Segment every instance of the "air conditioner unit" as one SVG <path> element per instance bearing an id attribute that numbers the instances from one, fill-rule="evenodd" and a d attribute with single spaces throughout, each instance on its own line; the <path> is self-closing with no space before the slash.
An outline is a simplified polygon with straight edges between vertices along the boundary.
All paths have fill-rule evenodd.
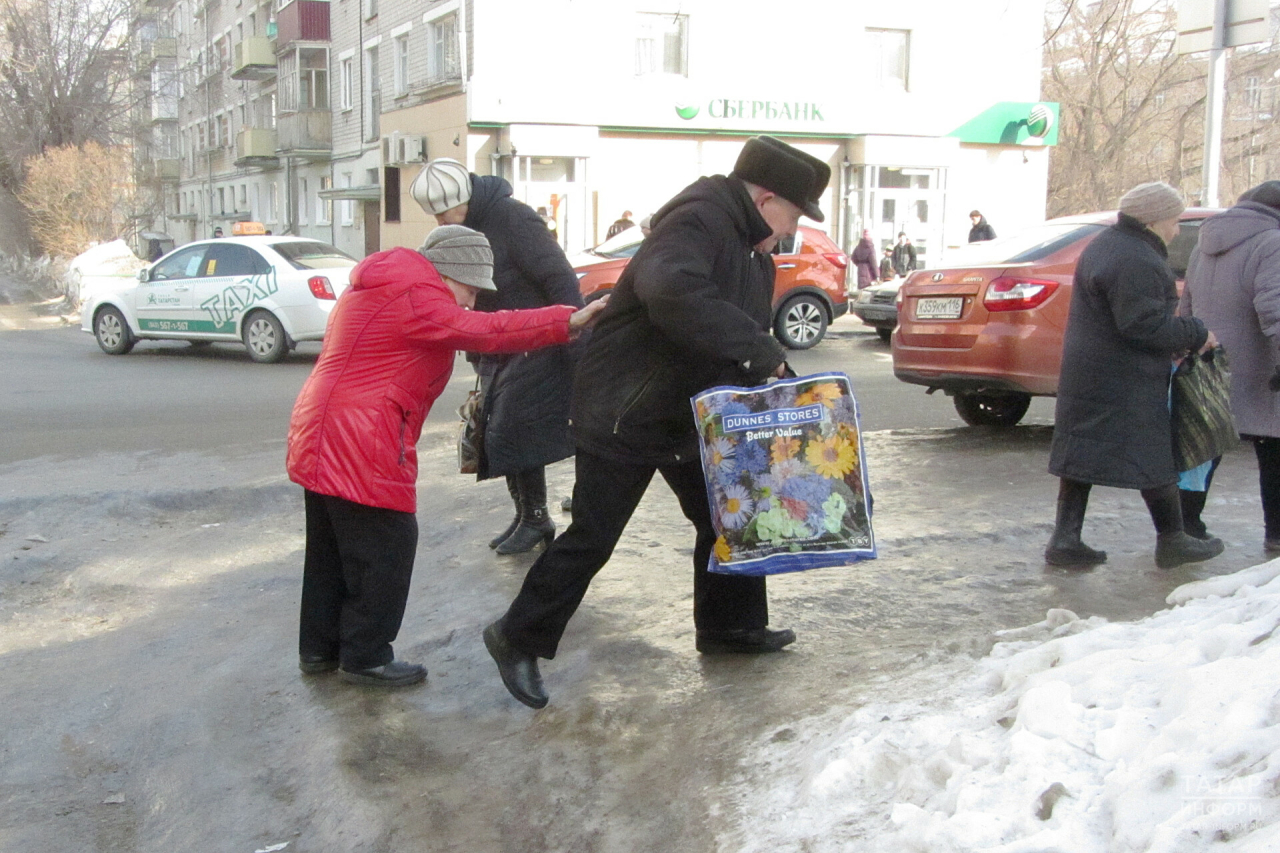
<path id="1" fill-rule="evenodd" d="M 382 137 L 382 159 L 385 165 L 396 165 L 402 162 L 401 158 L 403 147 L 401 144 L 402 134 L 399 132 L 394 132 Z"/>
<path id="2" fill-rule="evenodd" d="M 400 138 L 401 154 L 399 162 L 409 164 L 423 162 L 426 158 L 426 141 L 424 136 L 405 135 Z"/>

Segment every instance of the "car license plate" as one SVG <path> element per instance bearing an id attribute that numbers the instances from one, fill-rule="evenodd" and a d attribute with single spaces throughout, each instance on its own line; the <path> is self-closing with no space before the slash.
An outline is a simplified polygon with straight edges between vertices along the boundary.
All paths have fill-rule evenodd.
<path id="1" fill-rule="evenodd" d="M 916 319 L 958 319 L 962 315 L 963 297 L 934 297 L 918 299 L 916 305 Z"/>

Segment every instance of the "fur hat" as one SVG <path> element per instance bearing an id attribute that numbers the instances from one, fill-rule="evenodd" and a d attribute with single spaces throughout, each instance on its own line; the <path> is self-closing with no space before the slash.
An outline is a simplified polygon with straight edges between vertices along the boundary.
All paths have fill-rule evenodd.
<path id="1" fill-rule="evenodd" d="M 411 193 L 414 198 L 427 213 L 435 215 L 469 202 L 472 190 L 470 173 L 462 163 L 448 158 L 437 158 L 426 165 L 419 173 L 412 184 Z"/>
<path id="2" fill-rule="evenodd" d="M 770 190 L 800 208 L 806 216 L 818 222 L 824 221 L 824 216 L 818 205 L 818 201 L 825 190 L 830 178 L 831 168 L 821 160 L 769 136 L 757 136 L 748 140 L 739 155 L 730 176 Z"/>
<path id="3" fill-rule="evenodd" d="M 1127 192 L 1119 201 L 1119 211 L 1146 225 L 1175 217 L 1182 213 L 1186 206 L 1182 196 L 1178 190 L 1164 182 L 1151 182 L 1138 185 Z"/>
<path id="4" fill-rule="evenodd" d="M 459 283 L 482 290 L 497 291 L 493 279 L 493 254 L 487 238 L 481 233 L 461 225 L 444 225 L 431 230 L 419 250 L 435 267 L 440 274 Z"/>

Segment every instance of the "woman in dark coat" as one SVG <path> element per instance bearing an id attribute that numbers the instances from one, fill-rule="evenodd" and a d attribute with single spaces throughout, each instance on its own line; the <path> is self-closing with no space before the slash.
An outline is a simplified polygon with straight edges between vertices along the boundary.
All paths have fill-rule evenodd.
<path id="1" fill-rule="evenodd" d="M 1087 547 L 1080 536 L 1091 484 L 1141 490 L 1157 531 L 1156 563 L 1161 569 L 1208 559 L 1224 550 L 1219 539 L 1199 540 L 1183 532 L 1169 410 L 1169 389 L 1172 361 L 1190 351 L 1205 350 L 1216 343 L 1199 319 L 1175 316 L 1178 299 L 1175 277 L 1167 262 L 1167 244 L 1178 232 L 1179 216 L 1184 208 L 1179 192 L 1165 183 L 1139 184 L 1121 199 L 1118 222 L 1092 241 L 1077 263 L 1060 375 L 1049 471 L 1061 478 L 1055 529 L 1044 556 L 1051 565 L 1091 565 L 1105 561 L 1106 553 Z"/>
<path id="2" fill-rule="evenodd" d="M 517 511 L 509 527 L 488 544 L 500 554 L 522 553 L 554 538 L 555 527 L 547 510 L 545 465 L 572 456 L 574 449 L 569 430 L 569 407 L 573 374 L 573 352 L 565 345 L 514 355 L 479 355 L 477 365 L 483 387 L 485 428 L 478 480 L 504 475 Z M 564 253 L 535 210 L 512 197 L 512 186 L 502 177 L 473 175 L 459 162 L 440 157 L 424 167 L 412 186 L 413 197 L 441 224 L 461 224 L 485 234 L 493 250 L 496 293 L 484 293 L 476 299 L 476 311 L 513 310 L 558 305 L 583 306 L 577 278 Z"/>
<path id="3" fill-rule="evenodd" d="M 855 267 L 857 275 L 857 288 L 861 290 L 876 282 L 879 276 L 878 261 L 876 251 L 869 230 L 863 230 L 861 239 L 851 254 L 851 259 Z"/>

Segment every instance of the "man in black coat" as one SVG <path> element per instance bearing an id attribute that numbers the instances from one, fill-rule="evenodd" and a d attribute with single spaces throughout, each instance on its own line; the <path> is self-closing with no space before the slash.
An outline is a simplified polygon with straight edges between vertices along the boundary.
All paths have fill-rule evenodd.
<path id="1" fill-rule="evenodd" d="M 580 361 L 574 389 L 573 415 L 577 452 L 572 524 L 532 566 L 519 593 L 503 617 L 485 629 L 484 640 L 510 693 L 535 709 L 547 704 L 536 658 L 554 658 L 563 631 L 597 572 L 604 566 L 655 472 L 662 474 L 694 528 L 694 616 L 698 652 L 775 652 L 796 639 L 792 630 L 769 630 L 765 578 L 710 573 L 707 568 L 715 538 L 689 397 L 716 385 L 756 386 L 786 372 L 785 351 L 769 333 L 775 270 L 770 253 L 780 239 L 794 232 L 801 214 L 823 221 L 817 204 L 831 173 L 826 163 L 768 136 L 748 140 L 731 174 L 700 178 L 653 215 L 652 232 L 623 273 Z"/>
<path id="2" fill-rule="evenodd" d="M 993 240 L 997 237 L 993 227 L 988 222 L 980 211 L 975 209 L 970 212 L 971 228 L 968 238 L 968 242 L 972 243 Z"/>
<path id="3" fill-rule="evenodd" d="M 545 466 L 574 454 L 568 419 L 574 366 L 570 344 L 517 355 L 479 355 L 476 362 L 484 393 L 484 425 L 479 480 L 504 475 L 517 512 L 509 526 L 489 543 L 500 555 L 526 552 L 554 537 L 555 526 L 547 510 Z M 512 187 L 503 177 L 472 175 L 462 163 L 441 157 L 428 164 L 415 179 L 411 194 L 439 224 L 461 224 L 487 236 L 494 255 L 494 280 L 497 290 L 476 295 L 476 311 L 516 310 L 562 304 L 583 307 L 576 274 L 540 215 L 527 205 L 512 198 Z"/>
<path id="4" fill-rule="evenodd" d="M 1180 194 L 1168 184 L 1157 182 L 1137 186 L 1121 198 L 1117 223 L 1097 236 L 1082 253 L 1075 272 L 1059 382 L 1049 472 L 1061 478 L 1055 529 L 1044 556 L 1049 565 L 1091 565 L 1105 561 L 1107 553 L 1085 546 L 1080 534 L 1092 484 L 1140 490 L 1157 530 L 1156 564 L 1161 568 L 1210 559 L 1224 550 L 1220 539 L 1199 540 L 1184 533 L 1178 490 L 1169 406 L 1171 361 L 1191 351 L 1206 350 L 1217 343 L 1198 318 L 1175 316 L 1178 299 L 1175 277 L 1167 262 L 1167 243 L 1178 234 L 1183 202 Z"/>
<path id="5" fill-rule="evenodd" d="M 897 241 L 892 250 L 892 263 L 895 274 L 900 277 L 904 277 L 910 272 L 916 269 L 917 263 L 917 250 L 904 232 L 899 232 Z"/>

